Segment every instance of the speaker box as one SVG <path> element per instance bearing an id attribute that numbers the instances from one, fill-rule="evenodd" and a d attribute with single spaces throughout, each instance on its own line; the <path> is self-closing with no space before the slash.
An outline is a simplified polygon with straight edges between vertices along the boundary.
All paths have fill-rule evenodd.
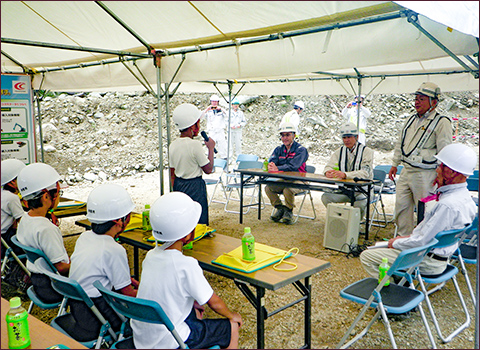
<path id="1" fill-rule="evenodd" d="M 347 253 L 350 251 L 348 245 L 354 244 L 358 244 L 358 240 L 360 220 L 360 209 L 344 204 L 331 203 L 327 205 L 327 218 L 325 226 L 324 239 L 324 247 L 327 248 Z"/>

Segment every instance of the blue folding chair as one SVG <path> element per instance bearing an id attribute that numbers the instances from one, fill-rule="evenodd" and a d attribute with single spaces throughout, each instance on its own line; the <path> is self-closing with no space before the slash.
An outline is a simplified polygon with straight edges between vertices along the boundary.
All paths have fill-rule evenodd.
<path id="1" fill-rule="evenodd" d="M 456 276 L 459 271 L 457 267 L 451 264 L 447 264 L 445 271 L 440 274 L 434 275 L 427 275 L 418 273 L 417 278 L 416 278 L 425 296 L 425 300 L 431 317 L 438 335 L 444 344 L 445 343 L 449 342 L 461 332 L 470 326 L 471 319 L 461 291 L 457 281 Z M 465 321 L 456 328 L 447 336 L 443 335 L 436 317 L 429 295 L 441 289 L 448 281 L 452 281 L 456 292 L 462 306 L 465 317 Z M 435 238 L 439 241 L 431 249 L 448 247 L 458 243 L 463 236 L 465 232 L 471 228 L 472 223 L 464 228 L 443 231 L 438 233 Z M 428 286 L 433 284 L 439 285 L 431 290 L 427 290 Z"/>
<path id="2" fill-rule="evenodd" d="M 58 274 L 57 269 L 43 251 L 26 245 L 19 242 L 15 234 L 11 239 L 12 243 L 19 247 L 24 251 L 27 258 L 30 263 L 35 264 L 40 258 L 44 260 L 47 265 L 49 271 Z M 59 310 L 57 316 L 59 316 L 65 313 L 67 300 L 65 297 L 61 302 L 51 303 L 47 303 L 41 300 L 35 292 L 34 287 L 30 286 L 27 290 L 27 294 L 31 301 L 28 309 L 28 313 L 31 313 L 34 305 L 35 305 L 43 309 L 54 309 L 59 307 Z"/>
<path id="3" fill-rule="evenodd" d="M 341 297 L 352 301 L 364 305 L 360 312 L 337 346 L 337 348 L 347 348 L 363 337 L 378 319 L 382 319 L 390 339 L 393 348 L 397 348 L 394 336 L 387 316 L 387 312 L 391 314 L 401 314 L 412 310 L 417 307 L 420 314 L 432 347 L 436 348 L 434 339 L 423 310 L 420 303 L 425 299 L 425 295 L 421 291 L 414 289 L 412 276 L 418 270 L 418 266 L 431 247 L 435 245 L 438 241 L 434 238 L 430 243 L 424 246 L 409 249 L 401 252 L 395 260 L 380 283 L 377 278 L 366 278 L 352 284 L 343 289 L 340 293 Z M 370 307 L 376 309 L 377 311 L 371 320 L 363 330 L 358 333 L 349 341 L 345 343 L 350 336 L 355 327 L 364 316 L 366 312 Z M 388 287 L 383 287 L 393 274 L 402 274 L 410 284 L 410 287 L 390 283 Z M 402 272 L 407 270 L 407 275 Z"/>
<path id="4" fill-rule="evenodd" d="M 94 348 L 99 349 L 104 343 L 111 344 L 117 340 L 118 336 L 87 294 L 77 281 L 70 278 L 53 273 L 49 270 L 48 265 L 44 259 L 38 259 L 37 266 L 50 278 L 53 288 L 59 293 L 70 299 L 84 302 L 96 316 L 102 325 L 99 333 L 95 332 L 89 331 L 79 325 L 71 313 L 67 313 L 56 317 L 52 320 L 50 325 L 54 328 L 89 348 Z"/>
<path id="5" fill-rule="evenodd" d="M 15 261 L 25 272 L 29 277 L 31 274 L 29 270 L 26 267 L 21 260 L 26 258 L 26 254 L 17 255 L 4 239 L 5 238 L 1 237 L 1 243 L 4 249 L 5 249 L 5 253 L 1 266 L 1 271 L 2 277 L 5 270 L 7 263 L 10 262 Z"/>
<path id="6" fill-rule="evenodd" d="M 478 261 L 477 251 L 478 247 L 478 229 L 479 231 L 478 212 L 476 216 L 472 223 L 471 228 L 465 231 L 464 235 L 465 237 L 460 240 L 461 243 L 459 247 L 456 252 L 452 256 L 450 261 L 458 267 L 460 267 L 460 270 L 465 279 L 473 304 L 476 308 L 477 301 L 468 273 L 467 269 L 465 264 L 477 265 Z"/>
<path id="7" fill-rule="evenodd" d="M 162 324 L 169 330 L 181 349 L 185 349 L 188 348 L 179 335 L 175 328 L 175 327 L 161 307 L 156 301 L 132 297 L 120 294 L 107 289 L 102 285 L 100 281 L 95 281 L 93 284 L 100 292 L 107 302 L 113 309 L 127 318 L 149 323 Z M 134 348 L 133 337 L 129 337 L 112 345 L 112 348 Z M 210 349 L 219 349 L 219 346 L 215 346 Z"/>

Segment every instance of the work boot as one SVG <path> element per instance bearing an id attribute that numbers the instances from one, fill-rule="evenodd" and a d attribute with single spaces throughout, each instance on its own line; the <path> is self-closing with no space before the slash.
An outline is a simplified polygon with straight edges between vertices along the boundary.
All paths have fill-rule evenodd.
<path id="1" fill-rule="evenodd" d="M 288 225 L 293 224 L 293 210 L 291 209 L 286 208 L 283 214 L 282 221 L 283 223 L 288 224 Z"/>
<path id="2" fill-rule="evenodd" d="M 285 207 L 282 205 L 278 205 L 276 206 L 275 207 L 275 211 L 271 216 L 271 220 L 275 221 L 273 222 L 278 222 L 283 217 L 284 213 L 286 207 Z"/>

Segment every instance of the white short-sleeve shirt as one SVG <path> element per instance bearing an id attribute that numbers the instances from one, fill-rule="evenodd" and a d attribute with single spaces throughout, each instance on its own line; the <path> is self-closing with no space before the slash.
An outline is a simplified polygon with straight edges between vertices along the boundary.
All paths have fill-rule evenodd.
<path id="1" fill-rule="evenodd" d="M 26 245 L 43 251 L 53 264 L 60 262 L 69 263 L 69 258 L 65 248 L 62 235 L 60 229 L 45 217 L 32 217 L 27 213 L 24 214 L 20 220 L 17 230 L 17 238 L 19 242 Z M 34 273 L 41 273 L 41 271 L 33 264 L 27 261 L 27 268 Z"/>
<path id="2" fill-rule="evenodd" d="M 181 137 L 172 142 L 169 147 L 169 159 L 170 167 L 175 168 L 175 176 L 185 179 L 190 179 L 202 176 L 203 172 L 202 167 L 208 164 L 209 160 L 206 155 L 201 142 L 187 137 Z"/>
<path id="3" fill-rule="evenodd" d="M 92 285 L 97 279 L 109 290 L 113 288 L 117 290 L 121 289 L 131 284 L 130 271 L 127 255 L 125 249 L 110 236 L 106 235 L 99 235 L 91 231 L 86 231 L 77 239 L 74 251 L 71 257 L 71 263 L 69 277 L 77 281 L 84 289 L 89 297 L 93 298 L 101 296 L 100 292 Z"/>
<path id="4" fill-rule="evenodd" d="M 213 290 L 204 276 L 203 272 L 196 259 L 185 256 L 179 251 L 174 249 L 162 250 L 158 247 L 148 252 L 143 262 L 141 280 L 138 291 L 137 297 L 157 301 L 163 309 L 176 328 L 181 338 L 185 341 L 190 333 L 190 329 L 184 321 L 190 313 L 195 300 L 202 306 L 213 296 Z M 178 344 L 168 330 L 162 325 L 146 323 L 134 320 L 130 320 L 133 331 L 135 347 L 147 349 L 160 348 L 177 348 Z"/>
<path id="5" fill-rule="evenodd" d="M 6 233 L 16 219 L 22 217 L 25 212 L 22 207 L 19 196 L 7 190 L 2 189 L 1 194 L 1 234 Z"/>

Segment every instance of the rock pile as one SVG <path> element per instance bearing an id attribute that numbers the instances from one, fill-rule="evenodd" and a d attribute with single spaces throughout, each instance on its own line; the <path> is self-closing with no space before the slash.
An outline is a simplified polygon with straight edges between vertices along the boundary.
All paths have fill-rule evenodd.
<path id="1" fill-rule="evenodd" d="M 61 94 L 56 97 L 45 97 L 41 102 L 41 109 L 44 161 L 54 166 L 70 185 L 84 181 L 106 180 L 156 170 L 159 164 L 157 102 L 154 97 L 145 93 L 97 93 Z M 266 158 L 279 143 L 277 132 L 279 123 L 284 113 L 292 109 L 293 101 L 300 99 L 304 101 L 306 107 L 301 116 L 301 133 L 299 140 L 309 150 L 311 163 L 324 163 L 334 149 L 340 146 L 342 141 L 337 132 L 344 119 L 339 113 L 352 98 L 348 96 L 239 96 L 247 121 L 243 134 L 243 153 L 255 153 L 261 158 Z M 367 127 L 367 144 L 379 154 L 389 154 L 393 149 L 399 131 L 406 117 L 414 112 L 413 94 L 397 94 L 387 95 L 379 94 L 368 96 L 365 105 L 373 112 Z M 479 118 L 479 92 L 444 93 L 439 108 L 453 120 L 454 133 L 459 141 L 478 149 Z M 208 105 L 210 94 L 176 94 L 170 101 L 170 112 L 179 104 L 187 102 L 195 104 L 202 110 Z M 165 108 L 162 104 L 163 160 L 167 164 L 167 130 L 165 119 Z M 178 137 L 178 132 L 171 123 L 171 139 Z"/>

